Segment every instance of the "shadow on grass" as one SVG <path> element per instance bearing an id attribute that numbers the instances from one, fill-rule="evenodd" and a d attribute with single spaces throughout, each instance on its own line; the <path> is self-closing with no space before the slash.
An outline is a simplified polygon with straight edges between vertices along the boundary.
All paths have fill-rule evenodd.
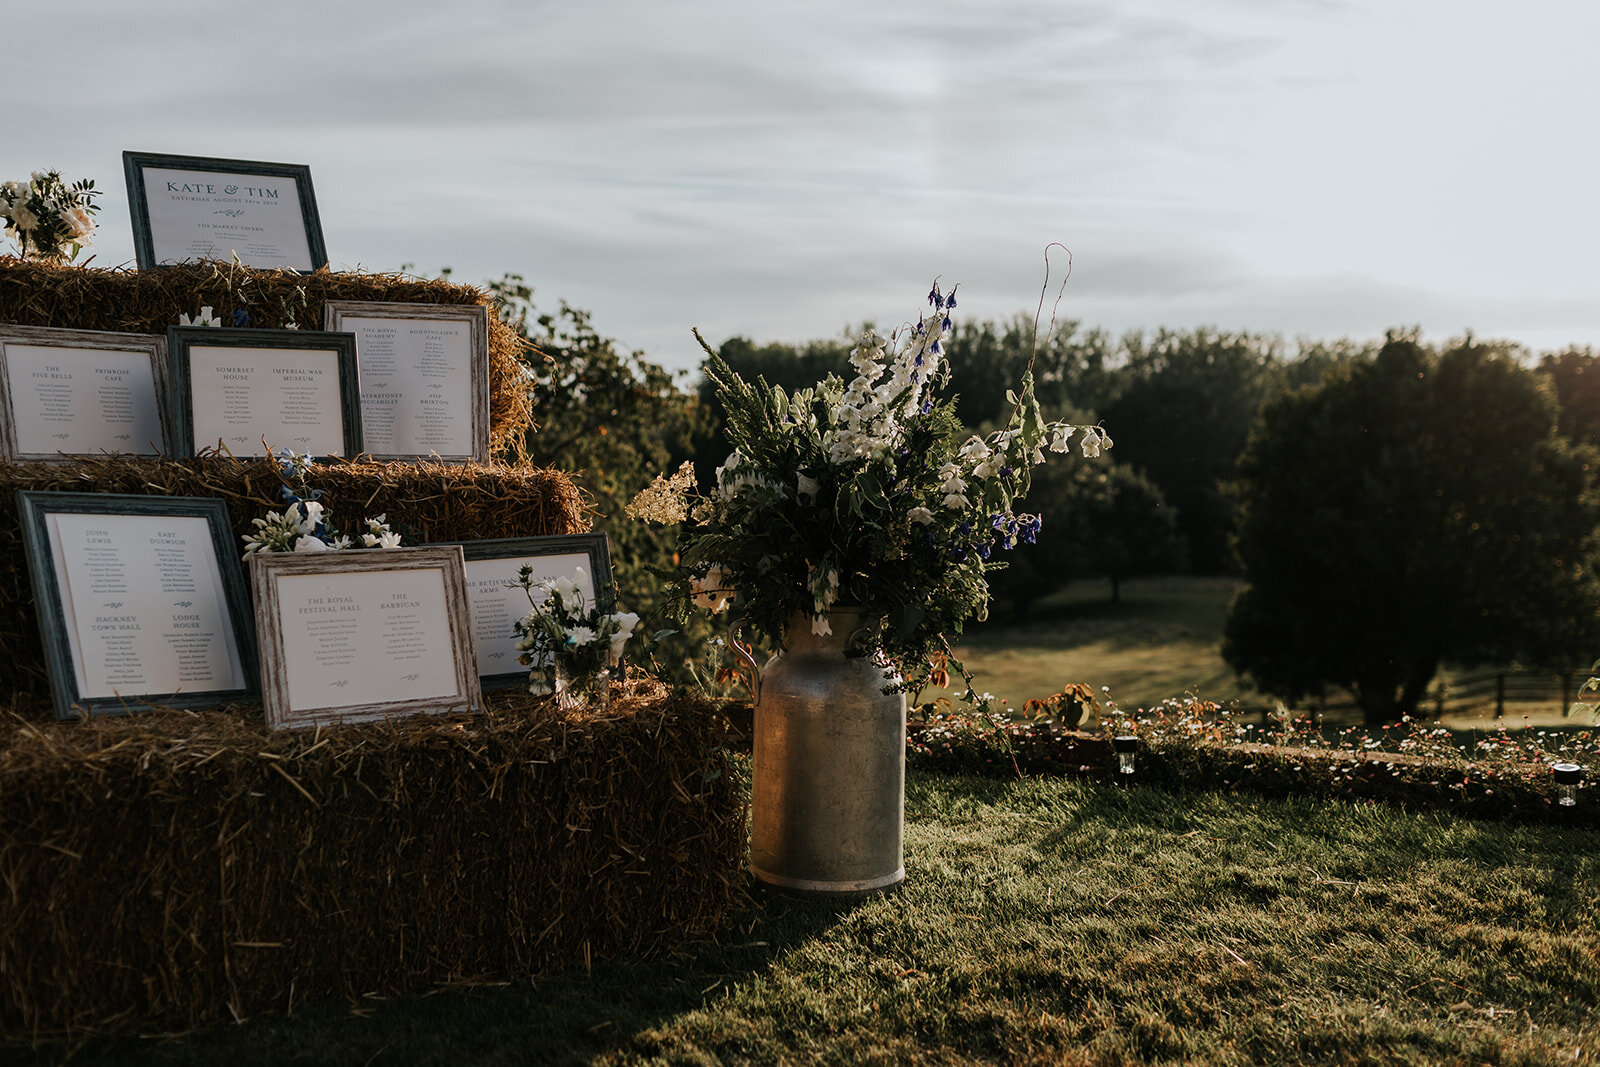
<path id="1" fill-rule="evenodd" d="M 663 1028 L 673 1019 L 717 1000 L 726 990 L 757 975 L 793 949 L 845 920 L 862 901 L 810 901 L 756 889 L 756 905 L 737 916 L 734 927 L 715 943 L 694 947 L 680 955 L 641 961 L 615 961 L 528 982 L 444 988 L 415 999 L 366 999 L 355 1005 L 320 1004 L 296 1011 L 292 1017 L 267 1016 L 184 1035 L 87 1039 L 74 1045 L 54 1044 L 34 1048 L 0 1045 L 0 1063 L 21 1064 L 283 1065 L 340 1064 L 586 1063 L 604 1054 L 633 1049 L 634 1035 Z"/>

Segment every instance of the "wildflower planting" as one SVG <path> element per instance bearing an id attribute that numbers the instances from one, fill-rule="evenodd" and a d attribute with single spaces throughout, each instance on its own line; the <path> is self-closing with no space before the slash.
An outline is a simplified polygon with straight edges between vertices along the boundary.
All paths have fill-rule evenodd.
<path id="1" fill-rule="evenodd" d="M 1385 729 L 1346 728 L 1328 732 L 1316 727 L 1310 717 L 1283 715 L 1266 725 L 1240 721 L 1229 706 L 1191 698 L 1175 698 L 1128 715 L 1110 703 L 1093 733 L 1078 732 L 1047 716 L 1025 723 L 997 711 L 926 710 L 908 726 L 908 763 L 928 770 L 1017 777 L 1022 775 L 1113 777 L 1112 737 L 1135 736 L 1140 742 L 1138 780 L 1145 783 L 1351 800 L 1386 800 L 1440 807 L 1461 815 L 1536 820 L 1552 817 L 1558 794 L 1551 767 L 1560 764 L 1591 765 L 1600 760 L 1600 735 L 1593 729 L 1499 729 L 1464 746 L 1454 731 L 1407 720 Z M 1579 803 L 1561 814 L 1564 820 L 1600 825 L 1595 803 Z"/>

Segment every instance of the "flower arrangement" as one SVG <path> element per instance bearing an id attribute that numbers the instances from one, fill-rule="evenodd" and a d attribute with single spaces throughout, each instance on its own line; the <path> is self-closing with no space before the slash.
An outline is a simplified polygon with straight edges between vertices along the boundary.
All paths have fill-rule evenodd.
<path id="1" fill-rule="evenodd" d="M 96 223 L 93 217 L 100 209 L 92 202 L 96 194 L 92 180 L 83 179 L 68 186 L 57 170 L 33 172 L 29 181 L 11 181 L 0 184 L 0 217 L 5 220 L 5 235 L 16 241 L 23 258 L 64 259 L 70 262 L 85 248 L 90 246 Z"/>
<path id="2" fill-rule="evenodd" d="M 530 666 L 530 693 L 555 693 L 564 706 L 604 702 L 609 692 L 610 670 L 618 665 L 640 617 L 632 612 L 605 612 L 587 602 L 582 590 L 588 576 L 580 566 L 573 576 L 534 582 L 531 565 L 521 567 L 519 584 L 527 593 L 531 607 L 529 614 L 515 623 L 521 664 Z"/>
<path id="3" fill-rule="evenodd" d="M 330 525 L 323 500 L 324 492 L 309 485 L 315 462 L 309 454 L 298 455 L 284 448 L 275 457 L 285 483 L 280 490 L 287 505 L 283 512 L 269 511 L 265 517 L 252 520 L 257 532 L 244 536 L 245 555 L 280 552 L 316 552 L 351 549 L 357 547 L 385 549 L 401 547 L 401 536 L 390 529 L 385 514 L 365 520 L 366 530 L 357 538 L 341 533 Z"/>
<path id="4" fill-rule="evenodd" d="M 930 654 L 950 652 L 946 635 L 959 633 L 966 619 L 987 616 L 986 572 L 1002 565 L 1000 553 L 1034 540 L 1043 518 L 1012 509 L 1030 487 L 1032 466 L 1044 462 L 1046 450 L 1065 452 L 1075 438 L 1086 457 L 1112 445 L 1104 429 L 1045 421 L 1034 395 L 1031 368 L 1010 398 L 1014 410 L 1004 428 L 986 437 L 966 435 L 955 416 L 943 346 L 957 298 L 934 285 L 928 296 L 929 311 L 885 340 L 869 330 L 850 354 L 857 377 L 847 385 L 836 376 L 792 394 L 761 381 L 747 383 L 706 345 L 708 375 L 724 407 L 733 451 L 717 471 L 714 491 L 698 492 L 691 464 L 658 479 L 629 505 L 630 516 L 651 521 L 683 524 L 676 603 L 718 611 L 735 602 L 755 629 L 776 646 L 782 646 L 784 626 L 799 613 L 817 634 L 831 632 L 828 614 L 835 604 L 859 607 L 869 624 L 852 642 L 852 654 L 870 655 L 898 669 L 902 688 L 918 688 L 931 670 Z M 968 682 L 966 699 L 975 699 L 970 680 L 958 659 L 948 661 Z"/>

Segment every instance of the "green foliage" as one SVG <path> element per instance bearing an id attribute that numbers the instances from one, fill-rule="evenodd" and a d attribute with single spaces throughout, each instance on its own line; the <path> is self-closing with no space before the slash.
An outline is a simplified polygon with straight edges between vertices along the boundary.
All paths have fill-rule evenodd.
<path id="1" fill-rule="evenodd" d="M 886 343 L 869 332 L 849 355 L 858 376 L 847 387 L 837 376 L 792 392 L 759 378 L 748 382 L 708 347 L 705 374 L 725 415 L 724 433 L 733 450 L 718 471 L 716 488 L 695 503 L 667 506 L 668 487 L 659 481 L 635 512 L 673 522 L 689 512 L 680 552 L 686 571 L 680 587 L 684 603 L 695 597 L 717 610 L 733 590 L 739 610 L 773 646 L 783 643 L 785 627 L 808 618 L 821 633 L 833 603 L 860 607 L 873 625 L 858 641 L 857 653 L 885 655 L 912 687 L 928 672 L 929 654 L 947 649 L 946 638 L 988 610 L 985 574 L 1000 565 L 995 553 L 1032 540 L 1038 526 L 1035 516 L 1013 514 L 1012 503 L 1028 491 L 1034 466 L 1044 461 L 1044 448 L 1062 452 L 1077 432 L 1086 452 L 1098 452 L 1102 437 L 1094 430 L 1044 422 L 1026 373 L 1019 394 L 1007 394 L 1011 420 L 989 438 L 964 437 L 946 390 L 941 347 L 956 299 L 931 292 L 932 315 Z"/>
<path id="2" fill-rule="evenodd" d="M 1160 331 L 1148 342 L 1138 334 L 1125 339 L 1129 360 L 1119 395 L 1101 413 L 1109 430 L 1119 442 L 1118 459 L 1145 472 L 1176 511 L 1192 565 L 1198 573 L 1217 574 L 1229 571 L 1228 537 L 1234 522 L 1232 503 L 1223 491 L 1262 403 L 1271 393 L 1276 369 L 1281 365 L 1281 346 L 1277 338 L 1261 335 L 1216 333 L 1203 329 L 1190 332 Z"/>
<path id="3" fill-rule="evenodd" d="M 1143 472 L 1123 463 L 1108 463 L 1069 453 L 1037 470 L 1025 503 L 1043 521 L 1035 545 L 1017 551 L 1009 567 L 990 581 L 995 598 L 1009 600 L 1015 617 L 1026 618 L 1034 601 L 1074 580 L 1099 576 L 1111 580 L 1113 601 L 1120 599 L 1121 583 L 1129 578 L 1179 572 L 1185 568 L 1184 544 L 1178 530 L 1175 509 L 1167 506 L 1162 493 Z"/>
<path id="4" fill-rule="evenodd" d="M 1600 580 L 1596 573 L 1596 527 L 1600 524 L 1591 451 L 1575 448 L 1556 433 L 1554 399 L 1541 379 L 1496 348 L 1466 343 L 1437 356 L 1411 340 L 1392 339 L 1373 362 L 1342 366 L 1320 387 L 1284 396 L 1267 407 L 1238 468 L 1244 513 L 1236 545 L 1248 582 L 1230 611 L 1223 656 L 1269 691 L 1293 699 L 1331 685 L 1351 690 L 1370 722 L 1387 722 L 1412 713 L 1443 659 L 1464 664 L 1526 661 L 1541 667 L 1588 661 L 1600 643 Z"/>
<path id="5" fill-rule="evenodd" d="M 1540 360 L 1539 371 L 1548 376 L 1555 387 L 1560 407 L 1559 431 L 1572 442 L 1600 449 L 1600 359 L 1591 348 L 1574 346 L 1558 353 L 1547 354 Z"/>
<path id="6" fill-rule="evenodd" d="M 608 535 L 619 604 L 649 619 L 662 617 L 662 586 L 653 572 L 675 564 L 675 546 L 666 532 L 627 518 L 624 504 L 659 474 L 671 470 L 693 453 L 697 440 L 709 433 L 711 421 L 703 402 L 678 386 L 683 377 L 645 359 L 641 352 L 625 352 L 595 330 L 589 314 L 562 301 L 555 312 L 541 312 L 534 306 L 532 290 L 519 275 L 509 274 L 487 286 L 497 297 L 495 312 L 528 342 L 527 365 L 536 427 L 523 442 L 530 460 L 569 472 L 595 503 L 594 529 Z M 702 623 L 678 634 L 653 653 L 657 672 L 669 679 L 690 680 L 711 657 L 709 627 Z"/>
<path id="7" fill-rule="evenodd" d="M 1117 348 L 1109 334 L 1101 330 L 1082 331 L 1077 321 L 1058 322 L 1047 338 L 1044 324 L 1036 329 L 1033 317 L 1020 313 L 1004 323 L 970 319 L 955 325 L 946 347 L 952 390 L 957 398 L 957 414 L 965 426 L 979 426 L 1007 416 L 1006 393 L 1012 383 L 1019 381 L 1031 364 L 1037 397 L 1043 409 L 1055 416 L 1099 410 L 1112 394 L 1118 373 L 1113 369 Z"/>

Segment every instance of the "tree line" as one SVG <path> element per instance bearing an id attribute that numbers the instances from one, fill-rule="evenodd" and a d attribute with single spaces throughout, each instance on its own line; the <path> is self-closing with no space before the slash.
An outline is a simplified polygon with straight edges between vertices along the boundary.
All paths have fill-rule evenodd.
<path id="1" fill-rule="evenodd" d="M 1383 341 L 1284 341 L 1275 334 L 1195 329 L 1111 334 L 1068 321 L 1040 338 L 1028 316 L 959 322 L 946 348 L 960 417 L 974 432 L 989 429 L 1005 416 L 1005 391 L 1031 362 L 1046 417 L 1104 425 L 1117 445 L 1097 460 L 1055 455 L 1038 473 L 1026 506 L 1045 517 L 1037 545 L 991 576 L 997 614 L 1025 619 L 1039 596 L 1080 578 L 1109 578 L 1114 595 L 1125 578 L 1155 573 L 1238 574 L 1246 582 L 1228 618 L 1225 658 L 1266 692 L 1293 699 L 1345 687 L 1375 723 L 1411 713 L 1442 662 L 1577 665 L 1600 655 L 1600 493 L 1600 359 L 1586 347 L 1551 353 L 1532 366 L 1514 346 L 1466 339 L 1436 348 L 1421 343 L 1415 330 L 1392 331 Z M 523 444 L 530 459 L 574 472 L 596 504 L 596 526 L 611 536 L 620 593 L 630 608 L 647 614 L 656 593 L 649 569 L 673 562 L 666 533 L 625 519 L 622 506 L 653 477 L 691 458 L 704 478 L 726 457 L 714 395 L 686 372 L 675 374 L 595 332 L 587 313 L 564 304 L 541 313 L 520 277 L 493 283 L 501 315 L 527 339 L 537 426 Z M 798 345 L 727 338 L 717 351 L 740 374 L 794 390 L 831 374 L 852 378 L 847 353 L 864 326 Z M 708 631 L 677 636 L 655 666 L 682 678 L 701 665 Z"/>

